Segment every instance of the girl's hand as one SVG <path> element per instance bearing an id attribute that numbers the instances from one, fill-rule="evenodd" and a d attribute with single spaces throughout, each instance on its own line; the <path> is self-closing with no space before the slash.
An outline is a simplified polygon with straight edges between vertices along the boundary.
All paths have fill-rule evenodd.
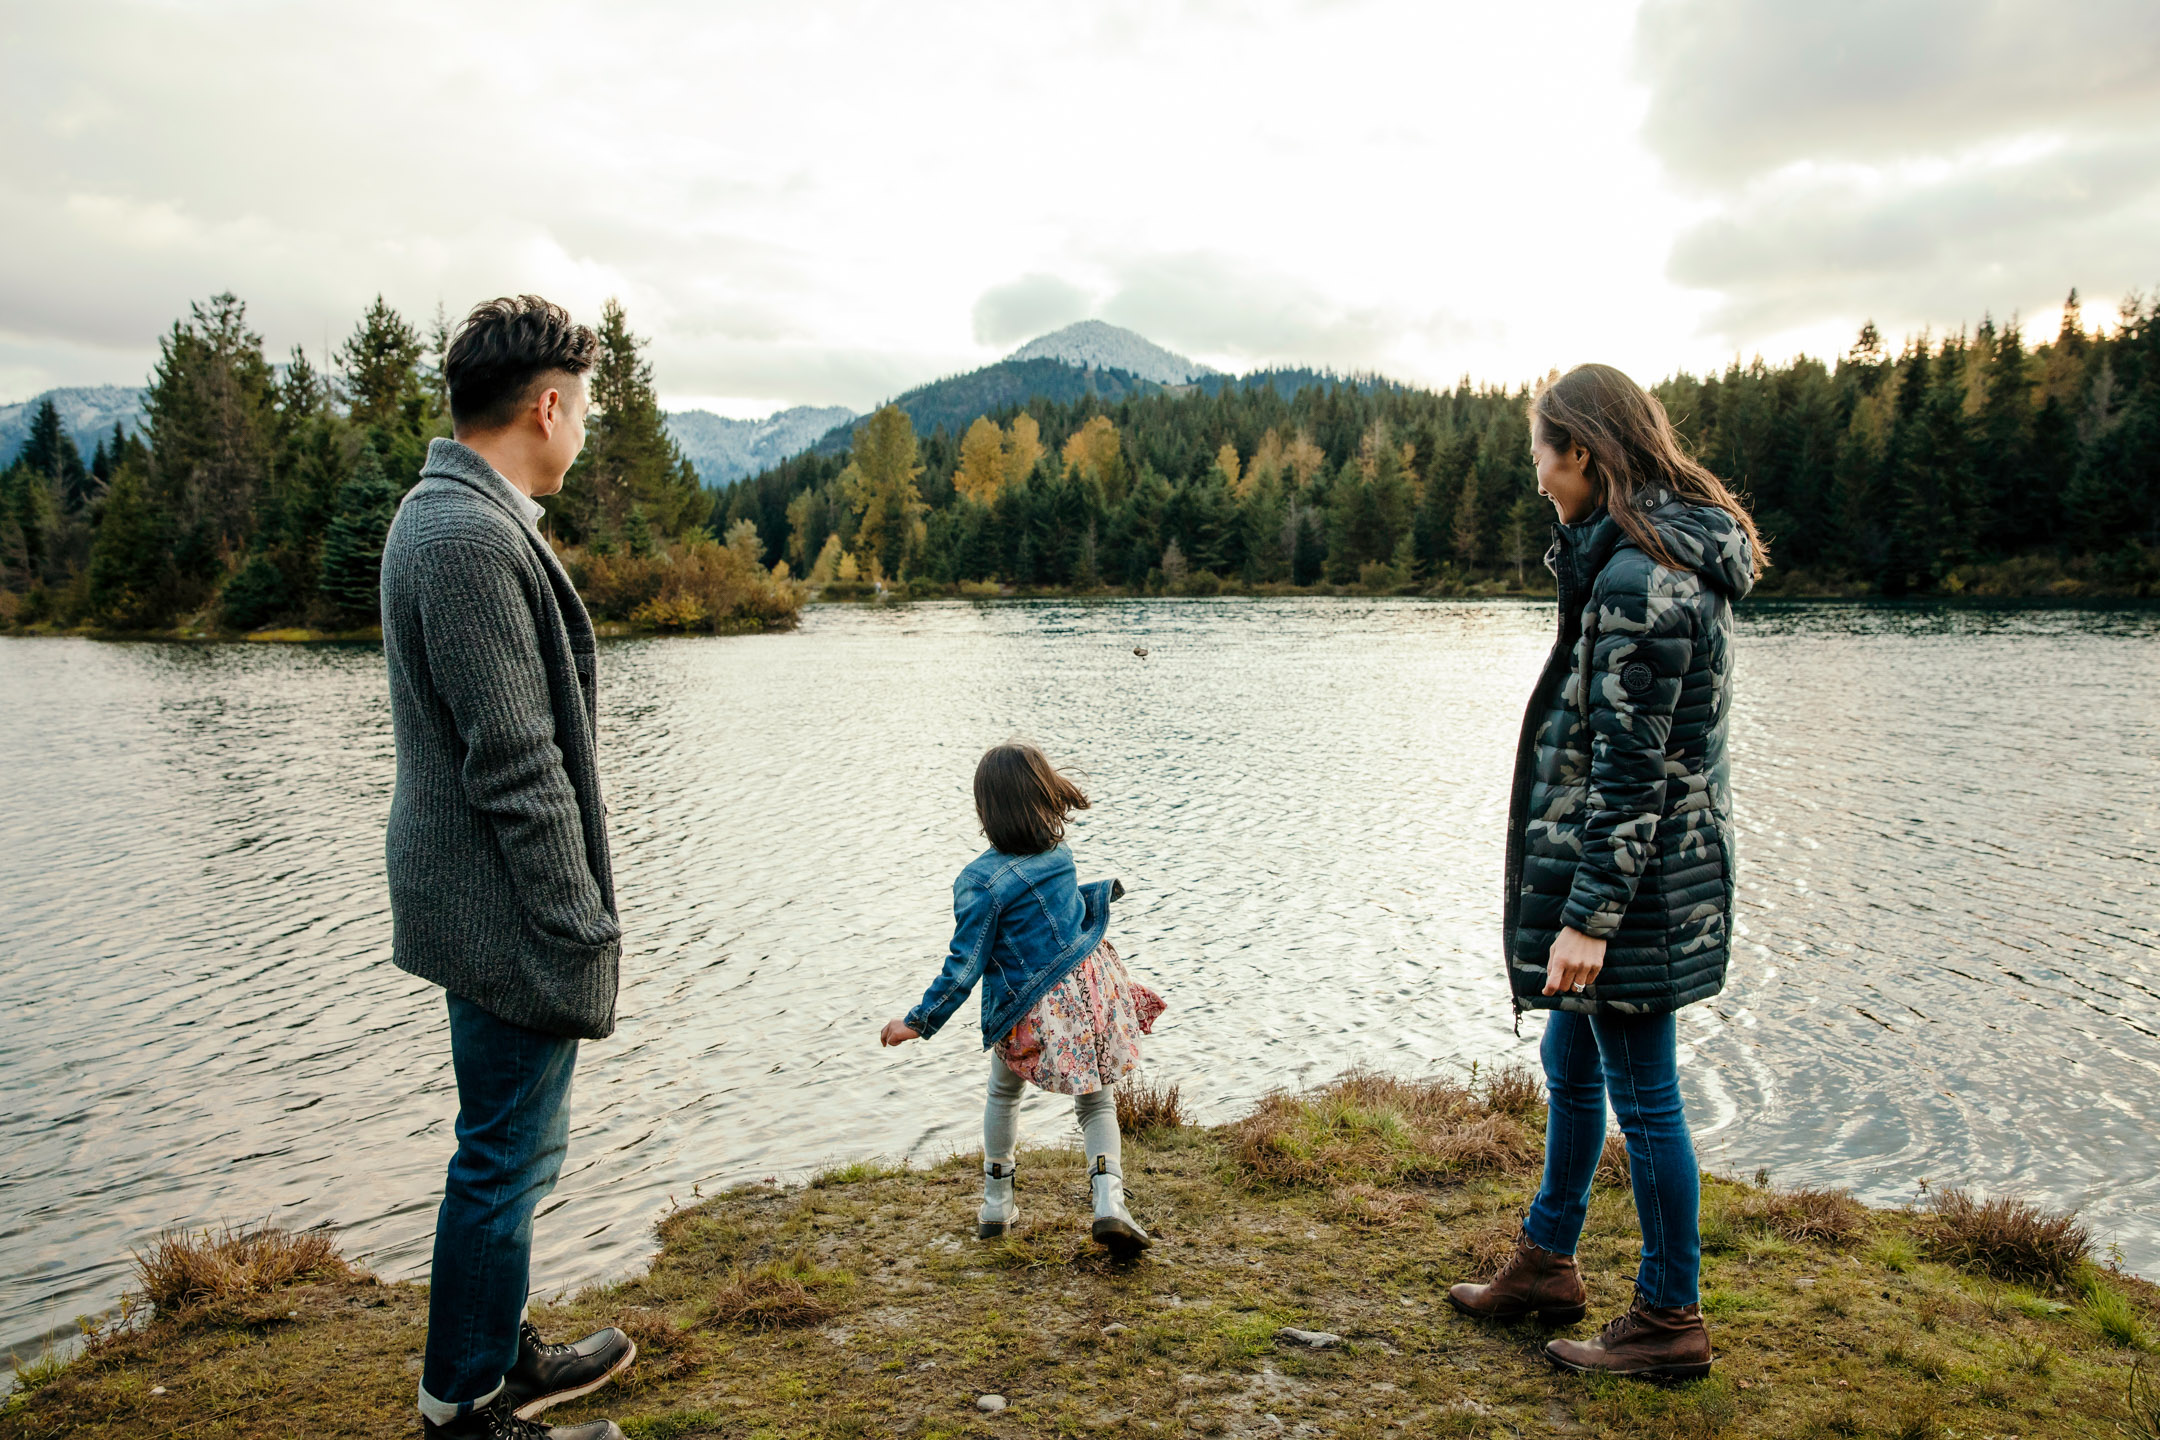
<path id="1" fill-rule="evenodd" d="M 879 1037 L 881 1046 L 887 1047 L 896 1046 L 907 1041 L 920 1038 L 919 1032 L 911 1028 L 901 1019 L 893 1019 L 886 1022 Z"/>
<path id="2" fill-rule="evenodd" d="M 1548 978 L 1542 993 L 1549 996 L 1565 990 L 1580 991 L 1594 982 L 1602 967 L 1608 941 L 1589 937 L 1569 926 L 1561 931 L 1550 948 L 1547 968 Z"/>

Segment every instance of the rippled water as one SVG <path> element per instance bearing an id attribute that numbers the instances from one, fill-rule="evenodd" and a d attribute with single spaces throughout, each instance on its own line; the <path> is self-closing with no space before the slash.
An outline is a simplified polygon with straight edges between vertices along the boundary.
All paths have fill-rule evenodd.
<path id="1" fill-rule="evenodd" d="M 976 850 L 966 786 L 982 746 L 1021 733 L 1085 772 L 1097 803 L 1074 833 L 1083 875 L 1124 878 L 1111 932 L 1138 972 L 1171 999 L 1150 1063 L 1220 1118 L 1270 1086 L 1316 1082 L 1357 1061 L 1410 1070 L 1531 1054 L 1541 1020 L 1514 1037 L 1495 938 L 1508 770 L 1519 714 L 1551 629 L 1543 605 L 1229 601 L 815 609 L 796 635 L 610 644 L 603 654 L 603 751 L 628 936 L 619 1034 L 582 1054 L 570 1164 L 540 1226 L 535 1278 L 551 1289 L 633 1269 L 666 1203 L 724 1182 L 869 1154 L 928 1156 L 976 1144 L 981 1064 L 971 1006 L 937 1042 L 880 1052 L 874 1028 L 916 998 L 943 950 L 952 875 Z M 2081 1205 L 2136 1269 L 2160 1267 L 2160 1037 L 2160 613 L 1806 606 L 1753 610 L 1743 619 L 1735 739 L 1744 936 L 1728 993 L 1684 1013 L 1684 1078 L 1706 1165 L 1905 1200 L 1922 1177 Z M 117 1295 L 129 1250 L 164 1228 L 264 1218 L 346 1226 L 345 1245 L 391 1277 L 423 1272 L 454 1106 L 440 993 L 390 967 L 380 838 L 392 776 L 381 656 L 370 648 L 204 647 L 0 640 L 0 996 L 0 1344 L 19 1349 Z M 1037 1137 L 1062 1133 L 1070 1106 L 1044 1097 L 1025 1112 Z"/>

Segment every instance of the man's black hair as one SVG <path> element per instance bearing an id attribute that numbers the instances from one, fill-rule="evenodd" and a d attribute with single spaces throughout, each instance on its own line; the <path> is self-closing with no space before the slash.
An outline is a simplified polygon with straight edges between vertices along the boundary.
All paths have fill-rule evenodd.
<path id="1" fill-rule="evenodd" d="M 460 325 L 446 352 L 445 373 L 453 422 L 460 429 L 487 431 L 509 424 L 531 399 L 546 376 L 557 371 L 581 376 L 593 366 L 598 339 L 589 327 L 575 323 L 562 307 L 530 294 L 493 299 L 475 306 Z"/>

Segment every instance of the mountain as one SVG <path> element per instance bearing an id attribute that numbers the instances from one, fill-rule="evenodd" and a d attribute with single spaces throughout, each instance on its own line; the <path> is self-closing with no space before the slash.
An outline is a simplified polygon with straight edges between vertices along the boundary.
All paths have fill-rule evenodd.
<path id="1" fill-rule="evenodd" d="M 1091 393 L 1109 404 L 1190 383 L 1227 380 L 1219 371 L 1162 348 L 1133 331 L 1090 319 L 1041 336 L 987 367 L 919 386 L 890 401 L 908 414 L 918 434 L 927 435 L 941 427 L 956 437 L 979 417 L 1039 399 L 1070 404 Z M 850 447 L 853 421 L 834 428 L 814 448 L 835 455 Z"/>
<path id="2" fill-rule="evenodd" d="M 665 417 L 668 431 L 698 472 L 705 486 L 720 486 L 761 471 L 807 449 L 832 430 L 855 419 L 854 412 L 843 407 L 802 407 L 786 409 L 762 420 L 735 420 L 701 410 L 674 412 Z"/>
<path id="3" fill-rule="evenodd" d="M 1161 386 L 1179 385 L 1222 372 L 1156 345 L 1136 332 L 1096 320 L 1084 320 L 1032 340 L 1006 357 L 1007 362 L 1052 359 L 1080 368 L 1120 371 Z"/>
<path id="4" fill-rule="evenodd" d="M 900 395 L 891 401 L 908 415 L 917 433 L 926 436 L 940 428 L 957 437 L 977 418 L 1009 407 L 1016 408 L 1038 398 L 1069 404 L 1093 393 L 1109 404 L 1128 397 L 1158 393 L 1166 386 L 1122 370 L 1085 368 L 1065 360 L 1045 357 L 1021 360 L 1010 358 L 971 372 L 935 381 Z M 835 455 L 850 448 L 855 421 L 830 430 L 814 447 L 821 452 Z"/>
<path id="5" fill-rule="evenodd" d="M 100 440 L 109 437 L 116 420 L 132 435 L 142 427 L 141 403 L 145 392 L 141 387 L 104 386 L 66 387 L 50 390 L 25 401 L 0 407 L 0 465 L 11 463 L 27 438 L 34 413 L 43 401 L 50 398 L 87 463 Z"/>

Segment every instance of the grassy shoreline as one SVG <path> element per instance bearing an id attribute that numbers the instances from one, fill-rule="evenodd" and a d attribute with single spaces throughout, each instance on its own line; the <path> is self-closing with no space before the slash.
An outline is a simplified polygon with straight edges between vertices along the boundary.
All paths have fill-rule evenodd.
<path id="1" fill-rule="evenodd" d="M 1086 1239 L 1087 1194 L 1080 1155 L 1064 1148 L 1022 1152 L 1020 1232 L 987 1245 L 970 1238 L 980 1170 L 972 1154 L 924 1169 L 855 1163 L 794 1187 L 752 1186 L 701 1199 L 658 1222 L 660 1248 L 646 1273 L 534 1310 L 550 1335 L 621 1323 L 639 1341 L 640 1360 L 623 1382 L 548 1419 L 613 1415 L 633 1437 L 1297 1435 L 1961 1436 L 2133 1436 L 2123 1404 L 2160 1322 L 2160 1289 L 2044 1247 L 2018 1261 L 1999 1232 L 1929 1212 L 1867 1210 L 1843 1196 L 1711 1178 L 1706 1184 L 1704 1302 L 1720 1358 L 1709 1380 L 1672 1388 L 1562 1376 L 1543 1363 L 1537 1325 L 1481 1326 L 1451 1313 L 1445 1285 L 1490 1271 L 1535 1185 L 1539 1098 L 1534 1083 L 1505 1071 L 1476 1086 L 1355 1076 L 1303 1097 L 1273 1097 L 1232 1126 L 1155 1128 L 1127 1139 L 1130 1196 L 1158 1243 L 1137 1265 L 1115 1266 Z M 96 1340 L 0 1409 L 0 1438 L 408 1435 L 427 1304 L 424 1286 L 382 1283 L 330 1261 L 299 1280 L 185 1302 Z M 1580 1252 L 1594 1307 L 1583 1334 L 1625 1305 L 1637 1247 L 1631 1198 L 1610 1172 L 1596 1189 Z M 1991 1275 L 2002 1263 L 2058 1265 L 2059 1279 Z M 1277 1336 L 1286 1325 L 1343 1337 L 1321 1350 Z M 1009 1403 L 993 1415 L 976 1402 L 994 1393 Z"/>

